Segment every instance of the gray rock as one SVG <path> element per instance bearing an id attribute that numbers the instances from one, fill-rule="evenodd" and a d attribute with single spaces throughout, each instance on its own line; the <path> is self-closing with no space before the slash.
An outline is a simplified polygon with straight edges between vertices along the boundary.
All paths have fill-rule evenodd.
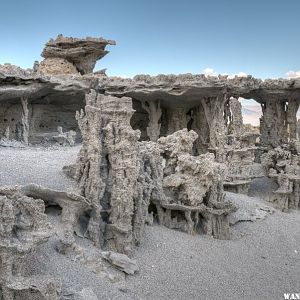
<path id="1" fill-rule="evenodd" d="M 135 260 L 129 258 L 127 255 L 114 252 L 110 251 L 106 252 L 102 252 L 102 256 L 113 265 L 120 270 L 128 274 L 132 275 L 138 271 L 139 269 Z"/>
<path id="2" fill-rule="evenodd" d="M 50 39 L 46 45 L 41 55 L 45 59 L 39 66 L 39 72 L 50 73 L 50 74 L 75 73 L 87 74 L 92 72 L 96 63 L 96 61 L 100 59 L 108 53 L 105 49 L 106 45 L 115 45 L 115 41 L 110 40 L 106 40 L 102 38 L 89 38 L 81 39 L 69 37 L 65 37 L 61 34 L 54 40 Z M 51 64 L 58 67 L 50 69 L 47 63 L 52 58 Z"/>

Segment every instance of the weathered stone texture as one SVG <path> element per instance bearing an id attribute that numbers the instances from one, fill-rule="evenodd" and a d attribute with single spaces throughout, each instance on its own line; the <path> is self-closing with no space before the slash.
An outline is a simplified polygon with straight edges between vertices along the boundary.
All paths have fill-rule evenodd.
<path id="1" fill-rule="evenodd" d="M 262 157 L 262 163 L 264 167 L 265 167 L 269 177 L 274 179 L 278 185 L 278 189 L 274 191 L 274 196 L 270 200 L 276 203 L 282 211 L 287 211 L 290 209 L 299 209 L 300 205 L 300 176 L 299 141 L 292 141 L 289 146 L 283 147 L 284 145 L 278 147 L 266 153 Z"/>
<path id="2" fill-rule="evenodd" d="M 225 175 L 225 165 L 216 162 L 213 154 L 209 153 L 196 156 L 192 156 L 193 143 L 198 135 L 193 131 L 187 131 L 187 129 L 183 129 L 169 136 L 160 138 L 158 142 L 164 161 L 162 186 L 164 194 L 159 201 L 153 199 L 154 204 L 156 205 L 159 222 L 168 227 L 182 230 L 191 234 L 197 232 L 202 232 L 212 235 L 217 238 L 229 238 L 229 225 L 227 215 L 236 209 L 231 204 L 224 202 L 223 187 L 223 182 Z"/>
<path id="3" fill-rule="evenodd" d="M 78 113 L 77 116 L 82 133 L 83 139 L 83 147 L 79 159 L 79 166 L 77 177 L 81 193 L 92 201 L 93 208 L 92 219 L 97 224 L 103 223 L 105 228 L 100 233 L 100 226 L 93 234 L 98 243 L 106 243 L 111 250 L 127 253 L 131 252 L 131 245 L 133 241 L 132 232 L 132 218 L 134 206 L 133 197 L 134 191 L 134 187 L 138 174 L 138 166 L 137 161 L 139 132 L 132 129 L 130 125 L 130 119 L 133 112 L 130 98 L 122 98 L 121 101 L 117 98 L 110 96 L 106 96 L 93 92 L 87 96 L 87 104 L 84 112 Z"/>
<path id="4" fill-rule="evenodd" d="M 91 38 L 81 39 L 69 37 L 65 37 L 59 34 L 55 40 L 51 39 L 49 40 L 41 54 L 45 59 L 40 66 L 39 71 L 51 74 L 70 74 L 79 72 L 83 75 L 84 74 L 92 73 L 96 63 L 96 61 L 100 59 L 108 53 L 105 49 L 106 45 L 115 45 L 115 41 L 107 40 L 100 38 Z"/>
<path id="5" fill-rule="evenodd" d="M 58 299 L 57 289 L 55 285 L 51 280 L 41 277 L 38 285 L 33 277 L 24 277 L 24 267 L 28 254 L 35 250 L 39 244 L 46 242 L 51 235 L 50 226 L 44 213 L 45 206 L 43 201 L 39 199 L 34 199 L 23 194 L 17 189 L 6 189 L 1 188 L 0 195 L 0 296 L 2 300 L 23 299 L 34 299 L 35 295 L 39 295 L 39 299 L 49 299 L 54 300 Z"/>
<path id="6" fill-rule="evenodd" d="M 79 71 L 77 69 L 72 63 L 67 60 L 63 58 L 61 58 L 49 57 L 41 62 L 39 65 L 37 72 L 41 74 L 42 75 L 50 75 L 69 74 L 78 74 Z"/>
<path id="7" fill-rule="evenodd" d="M 224 190 L 247 194 L 249 184 L 253 178 L 267 175 L 279 184 L 272 199 L 282 210 L 299 209 L 300 197 L 300 124 L 296 117 L 300 102 L 300 79 L 283 79 L 261 80 L 249 76 L 230 79 L 226 76 L 207 77 L 202 74 L 162 75 L 155 76 L 137 75 L 132 79 L 106 76 L 104 70 L 92 73 L 97 60 L 107 54 L 106 45 L 115 45 L 114 41 L 97 38 L 76 39 L 60 35 L 54 40 L 49 40 L 42 53 L 44 59 L 41 63 L 35 62 L 32 69 L 25 70 L 9 64 L 0 65 L 0 146 L 28 147 L 32 144 L 58 144 L 62 146 L 72 146 L 77 143 L 83 143 L 76 164 L 64 168 L 64 172 L 77 181 L 77 191 L 73 193 L 53 190 L 34 185 L 12 188 L 0 188 L 0 299 L 58 299 L 60 286 L 50 278 L 23 277 L 22 267 L 28 254 L 51 236 L 56 242 L 56 250 L 70 260 L 78 262 L 93 272 L 107 276 L 111 279 L 124 281 L 125 274 L 134 274 L 138 269 L 135 261 L 128 257 L 133 255 L 135 247 L 142 243 L 146 224 L 156 222 L 169 228 L 181 230 L 190 234 L 207 234 L 220 239 L 230 239 L 229 215 L 237 209 L 234 205 L 225 201 Z M 243 124 L 242 109 L 239 97 L 256 100 L 262 107 L 260 134 Z M 55 206 L 60 212 L 59 223 L 52 231 L 43 212 L 50 206 Z M 86 248 L 78 243 L 75 235 L 90 239 L 96 247 Z M 83 291 L 75 293 L 80 299 L 90 294 L 93 299 L 93 292 Z M 116 269 L 106 271 L 109 264 L 113 265 Z"/>

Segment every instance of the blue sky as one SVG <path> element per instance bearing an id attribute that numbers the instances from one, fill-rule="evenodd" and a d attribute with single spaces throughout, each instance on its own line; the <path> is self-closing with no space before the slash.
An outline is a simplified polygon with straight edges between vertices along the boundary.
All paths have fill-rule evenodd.
<path id="1" fill-rule="evenodd" d="M 0 32 L 1 39 L 0 50 L 0 63 L 9 62 L 25 67 L 32 67 L 33 60 L 41 60 L 40 53 L 48 39 L 62 33 L 67 36 L 100 36 L 117 41 L 117 45 L 109 47 L 110 53 L 98 63 L 96 69 L 107 68 L 108 75 L 131 76 L 142 73 L 154 74 L 169 73 L 200 73 L 206 68 L 212 68 L 219 73 L 235 74 L 241 72 L 264 78 L 285 77 L 286 72 L 300 70 L 300 0 L 259 0 L 205 0 L 171 0 L 126 0 L 84 0 L 23 0 L 0 0 L 1 21 Z"/>

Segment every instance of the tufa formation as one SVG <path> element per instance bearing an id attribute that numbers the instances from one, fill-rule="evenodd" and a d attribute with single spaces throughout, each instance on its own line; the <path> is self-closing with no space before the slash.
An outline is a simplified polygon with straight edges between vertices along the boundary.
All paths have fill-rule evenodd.
<path id="1" fill-rule="evenodd" d="M 108 53 L 105 49 L 107 45 L 115 45 L 114 41 L 97 38 L 71 38 L 60 35 L 54 40 L 50 38 L 41 55 L 44 59 L 41 63 L 35 62 L 33 69 L 24 70 L 11 64 L 0 65 L 0 145 L 4 147 L 26 147 L 59 145 L 65 147 L 82 144 L 76 164 L 62 167 L 65 173 L 76 181 L 76 188 L 72 192 L 54 190 L 34 184 L 14 187 L 0 187 L 0 299 L 61 299 L 62 291 L 61 284 L 52 278 L 28 276 L 22 268 L 29 254 L 40 245 L 50 240 L 55 246 L 56 251 L 68 259 L 78 262 L 93 272 L 108 277 L 122 285 L 126 274 L 135 274 L 139 269 L 133 257 L 143 239 L 145 226 L 155 223 L 191 234 L 206 234 L 218 239 L 230 239 L 230 217 L 238 208 L 225 198 L 226 191 L 247 194 L 252 179 L 268 176 L 277 186 L 269 200 L 282 210 L 299 209 L 300 197 L 300 164 L 299 123 L 296 116 L 300 103 L 300 79 L 277 79 L 263 80 L 249 77 L 237 77 L 230 79 L 226 76 L 210 77 L 189 74 L 177 75 L 137 75 L 132 79 L 106 76 L 104 71 L 92 73 L 96 62 Z M 239 97 L 256 100 L 261 106 L 260 133 L 244 125 Z M 48 221 L 50 207 L 56 207 L 61 213 L 55 226 L 51 226 Z M 94 246 L 87 247 L 78 241 L 78 236 Z"/>

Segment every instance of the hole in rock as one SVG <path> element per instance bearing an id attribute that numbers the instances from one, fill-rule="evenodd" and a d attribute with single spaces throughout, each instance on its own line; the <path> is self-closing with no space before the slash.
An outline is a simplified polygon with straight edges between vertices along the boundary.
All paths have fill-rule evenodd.
<path id="1" fill-rule="evenodd" d="M 187 128 L 189 131 L 193 128 L 192 127 L 194 120 L 193 115 L 193 111 L 191 108 L 186 115 L 187 115 L 187 122 L 188 120 L 187 124 Z"/>
<path id="2" fill-rule="evenodd" d="M 149 117 L 147 112 L 142 106 L 141 102 L 135 99 L 133 99 L 132 102 L 132 106 L 135 111 L 132 117 L 131 116 L 130 124 L 134 130 L 140 130 L 141 134 L 140 139 L 141 141 L 148 140 L 149 138 L 147 132 L 147 127 L 149 123 Z"/>
<path id="3" fill-rule="evenodd" d="M 148 213 L 150 214 L 152 213 L 154 221 L 156 221 L 157 223 L 158 219 L 158 214 L 156 205 L 151 201 L 150 202 L 150 203 L 148 207 Z"/>
<path id="4" fill-rule="evenodd" d="M 245 99 L 240 97 L 239 100 L 242 106 L 242 109 L 243 123 L 245 127 L 246 131 L 254 132 L 259 133 L 260 131 L 260 119 L 262 116 L 262 109 L 260 104 L 254 100 L 252 99 Z"/>
<path id="5" fill-rule="evenodd" d="M 85 211 L 79 218 L 79 225 L 80 233 L 83 237 L 86 232 L 88 227 L 88 226 L 91 215 L 90 216 L 91 211 Z"/>
<path id="6" fill-rule="evenodd" d="M 54 203 L 48 204 L 50 203 L 45 203 L 45 213 L 47 216 L 49 222 L 56 228 L 61 222 L 61 220 L 62 208 L 58 205 Z"/>
<path id="7" fill-rule="evenodd" d="M 172 210 L 171 213 L 171 219 L 172 219 L 176 218 L 177 220 L 177 222 L 186 221 L 184 214 L 184 212 L 182 211 Z"/>
<path id="8" fill-rule="evenodd" d="M 49 205 L 48 204 L 45 208 L 45 214 L 47 214 L 49 216 L 57 217 L 61 215 L 62 211 L 62 209 L 59 205 L 53 204 Z"/>

